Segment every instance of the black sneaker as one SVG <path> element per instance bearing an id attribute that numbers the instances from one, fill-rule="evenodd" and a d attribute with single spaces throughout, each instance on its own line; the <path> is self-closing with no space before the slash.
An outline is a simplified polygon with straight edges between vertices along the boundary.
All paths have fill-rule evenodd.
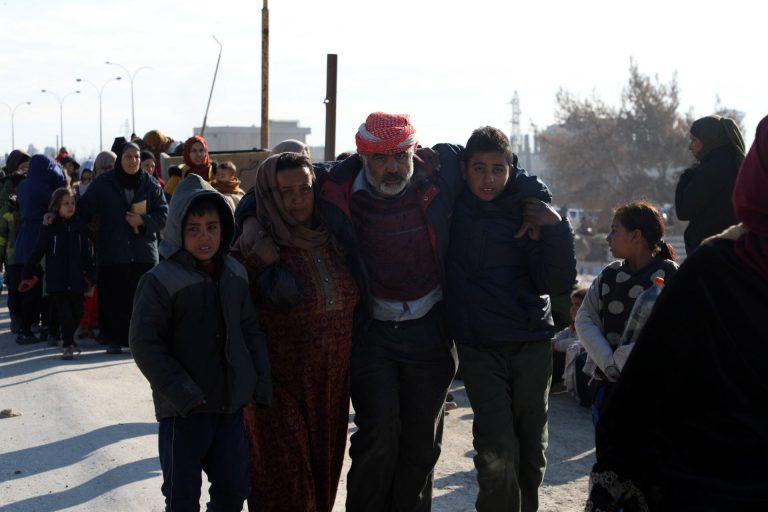
<path id="1" fill-rule="evenodd" d="M 24 345 L 38 343 L 40 340 L 30 331 L 20 331 L 20 332 L 16 339 L 16 343 Z"/>

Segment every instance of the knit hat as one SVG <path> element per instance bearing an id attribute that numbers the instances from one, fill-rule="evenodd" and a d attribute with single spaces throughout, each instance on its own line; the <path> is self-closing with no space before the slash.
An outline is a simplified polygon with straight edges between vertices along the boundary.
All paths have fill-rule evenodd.
<path id="1" fill-rule="evenodd" d="M 408 115 L 390 114 L 376 111 L 368 116 L 365 123 L 361 125 L 355 137 L 358 153 L 364 154 L 381 153 L 399 153 L 417 145 L 416 130 L 410 123 Z"/>

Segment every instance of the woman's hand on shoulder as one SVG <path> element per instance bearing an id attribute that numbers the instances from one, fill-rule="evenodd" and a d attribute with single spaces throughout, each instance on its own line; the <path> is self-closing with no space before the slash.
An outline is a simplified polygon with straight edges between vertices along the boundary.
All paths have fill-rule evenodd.
<path id="1" fill-rule="evenodd" d="M 256 241 L 251 247 L 250 254 L 259 258 L 267 266 L 277 262 L 280 258 L 279 253 L 279 248 L 270 237 L 265 237 Z"/>

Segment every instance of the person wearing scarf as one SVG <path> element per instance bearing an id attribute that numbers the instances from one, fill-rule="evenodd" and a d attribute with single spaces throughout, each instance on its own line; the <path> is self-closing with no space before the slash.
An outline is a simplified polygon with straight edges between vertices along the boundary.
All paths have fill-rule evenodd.
<path id="1" fill-rule="evenodd" d="M 213 168 L 209 156 L 207 143 L 203 137 L 199 136 L 193 136 L 186 140 L 183 147 L 183 156 L 184 166 L 181 166 L 181 176 L 176 175 L 170 176 L 164 188 L 166 194 L 171 195 L 183 178 L 190 172 L 198 175 L 207 182 L 213 181 L 214 177 Z"/>
<path id="2" fill-rule="evenodd" d="M 98 269 L 97 275 L 99 323 L 102 338 L 108 346 L 107 353 L 121 353 L 121 347 L 128 346 L 128 328 L 133 307 L 132 298 L 140 277 L 158 263 L 158 238 L 167 218 L 168 208 L 161 187 L 140 168 L 140 148 L 134 143 L 125 143 L 117 152 L 114 170 L 105 172 L 89 186 L 78 202 L 78 210 L 86 222 L 98 216 L 98 230 L 95 241 Z"/>
<path id="3" fill-rule="evenodd" d="M 175 141 L 158 130 L 151 130 L 144 135 L 143 139 L 147 149 L 153 153 L 159 165 L 161 153 L 170 153 L 170 148 L 174 143 Z"/>
<path id="4" fill-rule="evenodd" d="M 768 299 L 768 117 L 759 123 L 753 145 L 740 168 L 731 197 L 736 217 L 743 225 L 706 240 L 682 265 L 661 293 L 616 386 L 614 394 L 596 428 L 601 448 L 591 476 L 591 491 L 586 510 L 622 510 L 626 512 L 651 510 L 749 511 L 768 510 L 768 409 L 766 403 L 768 385 L 763 375 L 768 349 L 765 339 L 765 315 Z"/>
<path id="5" fill-rule="evenodd" d="M 255 189 L 258 202 L 256 216 L 265 236 L 260 242 L 260 249 L 244 258 L 261 326 L 267 337 L 273 380 L 273 405 L 268 410 L 249 405 L 244 412 L 251 453 L 252 481 L 249 509 L 265 511 L 306 510 L 332 512 L 345 452 L 349 402 L 349 377 L 353 312 L 358 302 L 358 289 L 345 264 L 345 256 L 316 210 L 316 184 L 311 162 L 306 156 L 293 153 L 283 153 L 268 157 L 258 168 Z M 280 279 L 296 283 L 298 297 L 293 306 L 271 300 L 275 287 L 281 286 Z M 270 275 L 273 279 L 266 286 L 262 284 Z"/>
<path id="6" fill-rule="evenodd" d="M 117 156 L 114 152 L 110 151 L 101 151 L 97 156 L 94 161 L 93 167 L 94 179 L 98 177 L 105 172 L 113 169 L 116 161 Z"/>
<path id="7" fill-rule="evenodd" d="M 737 173 L 745 154 L 745 148 L 742 135 L 737 125 L 731 118 L 711 115 L 696 120 L 691 126 L 690 132 L 691 138 L 689 149 L 698 162 L 683 172 L 676 187 L 675 198 L 675 207 L 678 219 L 689 222 L 684 234 L 686 252 L 688 256 L 706 238 L 722 231 L 729 226 L 736 223 L 731 197 Z"/>

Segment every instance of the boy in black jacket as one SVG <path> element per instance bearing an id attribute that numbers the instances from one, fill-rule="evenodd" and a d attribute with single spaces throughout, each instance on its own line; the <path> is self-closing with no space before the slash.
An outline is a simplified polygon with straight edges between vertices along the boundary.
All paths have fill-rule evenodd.
<path id="1" fill-rule="evenodd" d="M 446 296 L 449 330 L 457 345 L 463 381 L 475 415 L 473 429 L 479 490 L 476 507 L 479 512 L 494 510 L 535 511 L 538 507 L 538 488 L 542 481 L 546 462 L 548 394 L 552 369 L 551 337 L 554 333 L 549 294 L 564 292 L 573 284 L 576 275 L 572 229 L 548 203 L 551 197 L 545 185 L 516 166 L 517 160 L 504 133 L 492 127 L 484 127 L 475 131 L 468 141 L 462 157 L 463 173 L 467 187 L 459 197 L 454 208 L 447 264 L 448 292 Z"/>
<path id="2" fill-rule="evenodd" d="M 249 492 L 248 448 L 245 436 L 242 408 L 251 399 L 263 407 L 271 403 L 271 380 L 266 341 L 259 325 L 251 298 L 245 269 L 226 253 L 234 233 L 234 218 L 226 199 L 198 176 L 191 174 L 176 188 L 160 250 L 164 260 L 142 277 L 135 295 L 129 336 L 131 349 L 138 367 L 151 384 L 159 430 L 159 451 L 164 480 L 162 488 L 168 510 L 198 510 L 201 488 L 201 472 L 205 471 L 211 484 L 209 510 L 240 511 Z"/>

